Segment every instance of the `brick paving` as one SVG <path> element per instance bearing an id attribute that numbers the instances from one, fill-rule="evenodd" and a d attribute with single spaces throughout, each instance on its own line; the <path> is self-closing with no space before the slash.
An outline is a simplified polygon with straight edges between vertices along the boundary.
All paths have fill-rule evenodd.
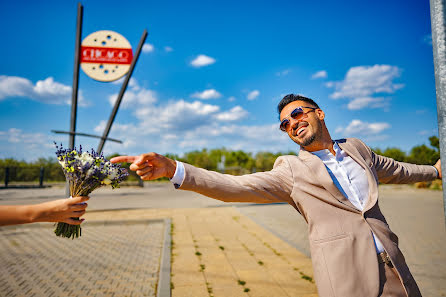
<path id="1" fill-rule="evenodd" d="M 172 218 L 175 231 L 173 237 L 174 244 L 172 270 L 173 297 L 264 296 L 316 296 L 314 283 L 309 282 L 305 276 L 312 277 L 306 226 L 302 218 L 289 205 L 241 205 L 236 203 L 226 204 L 194 193 L 174 190 L 171 184 L 146 184 L 146 188 L 121 188 L 113 191 L 102 189 L 93 193 L 85 219 L 89 222 L 140 220 Z M 399 235 L 401 248 L 424 296 L 446 296 L 446 236 L 441 192 L 416 189 L 409 186 L 380 186 L 381 208 L 393 230 Z M 36 203 L 63 197 L 64 189 L 0 190 L 0 204 L 13 204 Z M 114 287 L 115 296 L 124 296 L 129 288 L 123 287 Z M 122 253 L 133 253 L 130 243 Z M 127 227 L 123 226 L 112 232 L 126 232 Z M 2 290 L 4 284 L 0 280 L 0 297 Z M 113 275 L 121 275 L 113 267 Z M 21 264 L 25 255 L 15 262 Z M 62 291 L 61 296 L 68 295 L 68 291 Z M 54 286 L 51 279 L 46 286 Z M 4 235 L 0 232 L 0 243 Z M 0 255 L 4 245 L 0 244 Z M 16 243 L 9 242 L 10 248 Z M 242 286 L 237 280 L 245 282 Z M 63 272 L 65 278 L 69 273 Z M 273 234 L 264 229 L 272 230 Z"/>
<path id="2" fill-rule="evenodd" d="M 160 254 L 163 242 L 164 221 L 141 221 L 139 222 L 127 222 L 83 224 L 82 236 L 74 240 L 56 237 L 53 232 L 53 224 L 41 224 L 13 227 L 6 227 L 0 228 L 0 296 L 133 296 L 155 296 L 159 268 Z"/>
<path id="3" fill-rule="evenodd" d="M 405 256 L 410 269 L 421 290 L 423 296 L 446 296 L 446 236 L 442 196 L 442 192 L 415 188 L 408 186 L 386 186 L 380 186 L 380 206 L 391 228 L 399 237 L 399 245 Z M 241 213 L 249 217 L 262 226 L 271 231 L 306 255 L 310 256 L 307 225 L 300 215 L 289 205 L 283 204 L 279 205 L 257 205 L 237 208 Z"/>
<path id="4" fill-rule="evenodd" d="M 103 221 L 122 220 L 133 218 L 142 219 L 171 217 L 173 226 L 172 279 L 172 297 L 226 297 L 230 296 L 251 297 L 290 297 L 294 296 L 307 297 L 317 297 L 317 291 L 313 279 L 313 273 L 310 259 L 288 244 L 243 215 L 232 207 L 214 207 L 216 208 L 182 209 L 146 209 L 97 212 L 86 214 L 86 219 Z"/>

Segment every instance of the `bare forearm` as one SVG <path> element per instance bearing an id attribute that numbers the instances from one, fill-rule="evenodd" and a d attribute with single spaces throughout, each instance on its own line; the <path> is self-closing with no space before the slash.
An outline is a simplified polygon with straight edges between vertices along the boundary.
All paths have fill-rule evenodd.
<path id="1" fill-rule="evenodd" d="M 29 205 L 15 205 L 11 206 L 0 206 L 0 226 L 19 224 L 31 223 L 35 222 L 35 221 L 38 216 L 38 212 L 40 211 L 40 207 Z"/>
<path id="2" fill-rule="evenodd" d="M 83 202 L 88 201 L 89 197 L 76 197 L 72 199 L 63 199 L 55 200 L 39 204 L 31 205 L 0 206 L 0 226 L 18 224 L 22 224 L 38 222 L 63 222 L 74 225 L 80 224 L 83 221 L 72 218 L 78 218 L 84 214 L 88 204 Z"/>

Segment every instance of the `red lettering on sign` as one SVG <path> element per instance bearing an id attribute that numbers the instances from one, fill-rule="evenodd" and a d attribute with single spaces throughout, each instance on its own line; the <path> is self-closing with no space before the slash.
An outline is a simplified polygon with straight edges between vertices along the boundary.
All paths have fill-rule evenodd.
<path id="1" fill-rule="evenodd" d="M 131 64 L 133 57 L 131 48 L 115 48 L 97 47 L 81 46 L 81 63 L 92 63 L 115 64 Z"/>

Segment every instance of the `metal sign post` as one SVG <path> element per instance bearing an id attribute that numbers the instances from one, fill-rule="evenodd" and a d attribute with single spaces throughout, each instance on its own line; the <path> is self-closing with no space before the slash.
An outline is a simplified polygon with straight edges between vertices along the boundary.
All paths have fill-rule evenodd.
<path id="1" fill-rule="evenodd" d="M 146 29 L 144 30 L 137 49 L 136 53 L 130 66 L 129 72 L 126 76 L 113 109 L 103 135 L 99 144 L 97 151 L 98 153 L 102 152 L 104 145 L 109 133 L 115 117 L 121 102 L 126 89 L 138 59 L 146 38 L 148 34 Z"/>
<path id="2" fill-rule="evenodd" d="M 75 54 L 73 75 L 72 98 L 71 114 L 70 131 L 69 144 L 69 148 L 74 149 L 75 143 L 76 117 L 77 115 L 77 105 L 78 93 L 79 79 L 80 57 L 80 52 L 82 31 L 83 11 L 83 6 L 78 2 L 77 19 L 76 37 L 75 46 Z"/>
<path id="3" fill-rule="evenodd" d="M 69 131 L 52 130 L 53 133 L 69 134 L 69 148 L 74 150 L 75 144 L 75 136 L 77 135 L 97 138 L 101 139 L 97 152 L 101 153 L 106 140 L 122 143 L 122 141 L 108 137 L 113 122 L 138 59 L 148 33 L 144 30 L 137 49 L 136 55 L 133 56 L 131 45 L 124 36 L 116 32 L 107 30 L 97 31 L 87 36 L 81 44 L 83 13 L 83 6 L 78 2 L 75 48 L 75 53 L 73 77 L 72 98 L 70 129 Z M 111 114 L 104 132 L 102 136 L 76 132 L 77 104 L 78 100 L 79 72 L 80 66 L 84 70 L 85 74 L 96 80 L 104 82 L 110 82 L 116 80 L 125 75 L 126 76 Z"/>
<path id="4" fill-rule="evenodd" d="M 101 153 L 106 140 L 122 143 L 122 141 L 107 137 L 125 91 L 129 82 L 147 35 L 147 30 L 144 30 L 142 37 L 139 43 L 136 55 L 134 57 L 130 44 L 125 37 L 116 32 L 103 30 L 91 33 L 81 44 L 83 16 L 83 6 L 78 2 L 76 33 L 73 77 L 70 131 L 51 130 L 55 133 L 69 134 L 69 149 L 75 149 L 75 135 L 99 138 L 101 139 L 98 150 Z M 96 80 L 106 82 L 114 81 L 125 75 L 125 79 L 103 135 L 102 137 L 90 134 L 76 132 L 77 105 L 78 101 L 79 75 L 80 64 L 87 75 Z M 69 187 L 67 182 L 66 192 L 69 196 Z"/>
<path id="5" fill-rule="evenodd" d="M 446 0 L 430 0 L 431 23 L 432 31 L 432 41 L 434 61 L 436 87 L 437 101 L 437 108 L 438 124 L 440 144 L 440 156 L 443 161 L 441 168 L 443 174 L 446 174 L 446 26 L 446 16 L 445 12 L 446 6 Z M 446 179 L 443 177 L 442 183 L 443 187 L 443 198 L 445 217 L 445 225 L 446 223 Z"/>

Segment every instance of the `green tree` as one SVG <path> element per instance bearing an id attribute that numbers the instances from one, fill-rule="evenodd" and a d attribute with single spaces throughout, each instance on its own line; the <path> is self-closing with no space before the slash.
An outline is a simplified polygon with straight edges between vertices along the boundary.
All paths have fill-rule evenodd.
<path id="1" fill-rule="evenodd" d="M 217 163 L 213 164 L 210 159 L 208 153 L 207 149 L 203 149 L 200 151 L 196 150 L 184 154 L 184 158 L 185 162 L 201 168 L 204 168 L 210 170 L 216 170 Z"/>
<path id="2" fill-rule="evenodd" d="M 251 154 L 240 150 L 236 151 L 231 151 L 226 154 L 226 163 L 225 161 L 226 166 L 231 167 L 237 171 L 242 174 L 245 173 L 251 172 L 254 162 L 251 156 Z"/>
<path id="3" fill-rule="evenodd" d="M 372 151 L 376 154 L 380 155 L 384 155 L 383 151 L 379 148 L 372 148 Z"/>
<path id="4" fill-rule="evenodd" d="M 440 157 L 439 152 L 435 149 L 430 148 L 423 144 L 423 145 L 416 146 L 412 148 L 409 154 L 408 158 L 408 162 L 416 164 L 425 165 L 434 165 L 439 158 Z"/>
<path id="5" fill-rule="evenodd" d="M 435 148 L 439 151 L 440 150 L 439 143 L 439 138 L 436 136 L 431 136 L 430 138 L 429 136 L 430 145 Z"/>
<path id="6" fill-rule="evenodd" d="M 276 159 L 276 155 L 270 152 L 258 152 L 255 156 L 255 165 L 256 171 L 260 172 L 264 171 L 268 171 L 272 169 L 275 161 Z"/>
<path id="7" fill-rule="evenodd" d="M 397 161 L 404 162 L 406 161 L 407 157 L 405 152 L 398 148 L 387 148 L 383 153 L 384 156 L 389 157 Z"/>

